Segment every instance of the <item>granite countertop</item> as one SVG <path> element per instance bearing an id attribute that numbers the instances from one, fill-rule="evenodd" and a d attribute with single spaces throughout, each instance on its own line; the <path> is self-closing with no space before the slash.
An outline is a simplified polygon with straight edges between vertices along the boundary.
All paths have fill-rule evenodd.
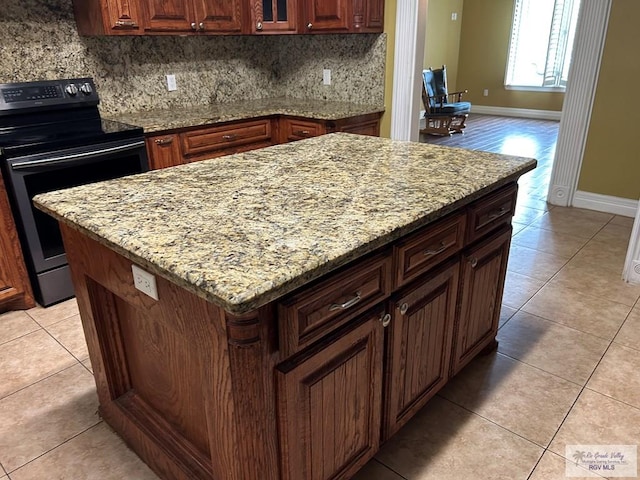
<path id="1" fill-rule="evenodd" d="M 34 200 L 38 207 L 151 271 L 236 314 L 245 313 L 284 295 L 316 278 L 414 230 L 535 168 L 536 161 L 531 159 L 341 133 L 337 133 L 253 151 L 39 195 Z"/>
<path id="2" fill-rule="evenodd" d="M 286 97 L 279 97 L 247 101 L 215 104 L 197 107 L 143 111 L 109 116 L 104 118 L 142 127 L 146 133 L 150 133 L 189 127 L 207 125 L 216 123 L 275 115 L 287 115 L 326 120 L 337 120 L 367 114 L 384 112 L 384 106 L 355 104 L 346 102 L 325 101 L 312 99 L 297 99 Z"/>

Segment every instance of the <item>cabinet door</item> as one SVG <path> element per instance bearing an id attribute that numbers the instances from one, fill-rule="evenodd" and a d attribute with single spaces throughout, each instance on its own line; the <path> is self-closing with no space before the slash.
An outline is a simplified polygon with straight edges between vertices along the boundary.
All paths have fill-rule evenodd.
<path id="1" fill-rule="evenodd" d="M 241 0 L 193 0 L 195 7 L 195 12 L 194 21 L 197 25 L 197 30 L 206 33 L 240 33 L 242 26 L 242 15 Z"/>
<path id="2" fill-rule="evenodd" d="M 459 274 L 459 262 L 456 261 L 431 275 L 423 276 L 403 291 L 391 303 L 390 310 L 392 318 L 388 333 L 388 349 L 386 353 L 387 379 L 386 404 L 383 436 L 386 440 L 411 418 L 447 382 L 449 369 L 452 338 L 455 316 Z"/>
<path id="3" fill-rule="evenodd" d="M 374 33 L 381 32 L 383 31 L 384 15 L 384 0 L 353 0 L 353 32 Z"/>
<path id="4" fill-rule="evenodd" d="M 195 21 L 195 15 L 193 11 L 193 0 L 142 0 L 145 31 L 177 32 L 192 31 L 198 30 Z"/>
<path id="5" fill-rule="evenodd" d="M 305 33 L 324 32 L 332 31 L 335 32 L 345 32 L 349 31 L 350 25 L 349 17 L 350 11 L 348 0 L 307 0 L 303 3 L 306 5 L 303 21 L 303 28 Z"/>
<path id="6" fill-rule="evenodd" d="M 349 478 L 375 454 L 379 447 L 382 385 L 382 368 L 383 328 L 380 320 L 381 312 L 362 317 L 351 330 L 336 336 L 280 366 L 276 372 L 279 401 L 279 420 L 281 436 L 282 476 L 283 480 L 336 480 Z"/>
<path id="7" fill-rule="evenodd" d="M 251 0 L 251 24 L 248 32 L 254 34 L 275 33 L 295 33 L 297 29 L 297 2 L 294 0 Z"/>
<path id="8" fill-rule="evenodd" d="M 138 9 L 138 4 L 137 0 L 106 0 L 106 4 L 109 13 L 108 17 L 109 29 L 128 34 L 135 33 L 139 30 L 140 19 Z"/>
<path id="9" fill-rule="evenodd" d="M 146 140 L 147 153 L 148 153 L 150 169 L 158 169 L 165 168 L 182 164 L 183 160 L 178 139 L 178 135 L 173 134 L 161 135 L 149 137 Z"/>
<path id="10" fill-rule="evenodd" d="M 81 35 L 132 35 L 141 33 L 140 24 L 141 20 L 139 14 L 139 5 L 137 0 L 73 0 L 73 5 L 75 18 L 78 31 Z"/>
<path id="11" fill-rule="evenodd" d="M 452 366 L 452 374 L 456 374 L 483 349 L 493 342 L 497 333 L 499 317 L 511 237 L 511 228 L 510 226 L 469 250 L 462 260 L 461 307 L 458 322 L 455 333 L 455 345 Z"/>

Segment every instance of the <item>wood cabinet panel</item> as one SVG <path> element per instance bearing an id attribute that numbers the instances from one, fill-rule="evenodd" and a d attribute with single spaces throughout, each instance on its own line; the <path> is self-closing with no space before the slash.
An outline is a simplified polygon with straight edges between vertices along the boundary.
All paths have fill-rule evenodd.
<path id="1" fill-rule="evenodd" d="M 388 380 L 385 398 L 384 439 L 388 438 L 398 430 L 431 398 L 444 386 L 448 379 L 453 330 L 455 318 L 459 273 L 459 263 L 457 262 L 436 273 L 426 281 L 418 281 L 403 291 L 390 302 L 391 324 L 388 330 L 386 373 Z"/>
<path id="2" fill-rule="evenodd" d="M 398 242 L 394 247 L 395 271 L 396 286 L 402 286 L 462 249 L 464 241 L 464 230 L 466 219 L 465 215 L 459 213 L 425 228 Z"/>
<path id="3" fill-rule="evenodd" d="M 242 29 L 242 7 L 244 0 L 194 0 L 195 8 L 195 22 L 197 23 L 199 31 L 206 33 L 240 33 Z"/>
<path id="4" fill-rule="evenodd" d="M 317 136 L 327 133 L 325 126 L 325 122 L 306 119 L 302 119 L 293 117 L 282 117 L 280 121 L 281 137 L 281 143 L 289 142 Z"/>
<path id="5" fill-rule="evenodd" d="M 149 160 L 150 169 L 158 169 L 181 165 L 183 161 L 177 134 L 169 134 L 165 135 L 157 135 L 146 138 L 146 144 Z"/>
<path id="6" fill-rule="evenodd" d="M 298 4 L 297 0 L 250 0 L 250 23 L 246 32 L 256 34 L 267 34 L 296 33 L 298 25 L 297 19 L 298 13 Z"/>
<path id="7" fill-rule="evenodd" d="M 146 31 L 168 31 L 183 32 L 196 30 L 195 23 L 195 13 L 193 10 L 193 0 L 184 1 L 178 0 L 143 0 L 144 27 Z"/>
<path id="8" fill-rule="evenodd" d="M 334 275 L 331 279 L 313 284 L 279 302 L 278 311 L 281 353 L 286 357 L 301 350 L 315 341 L 340 327 L 360 313 L 385 299 L 391 293 L 391 258 L 387 253 L 376 256 Z"/>
<path id="9" fill-rule="evenodd" d="M 345 32 L 349 31 L 351 22 L 349 16 L 351 10 L 349 0 L 305 0 L 303 14 L 303 25 L 306 33 Z"/>
<path id="10" fill-rule="evenodd" d="M 380 440 L 380 417 L 381 413 L 383 328 L 380 321 L 381 311 L 366 316 L 352 329 L 335 337 L 316 350 L 312 350 L 279 366 L 276 371 L 279 406 L 279 420 L 281 437 L 282 475 L 283 480 L 319 479 L 348 479 L 376 453 Z"/>
<path id="11" fill-rule="evenodd" d="M 353 31 L 358 32 L 383 32 L 384 0 L 353 0 Z"/>
<path id="12" fill-rule="evenodd" d="M 510 224 L 511 219 L 515 212 L 516 201 L 517 197 L 517 184 L 513 183 L 470 205 L 468 216 L 467 241 L 470 243 L 498 228 L 504 225 Z"/>
<path id="13" fill-rule="evenodd" d="M 242 28 L 242 7 L 241 0 L 143 0 L 144 23 L 145 30 L 151 32 L 170 32 L 217 33 L 239 33 Z"/>
<path id="14" fill-rule="evenodd" d="M 183 156 L 188 157 L 250 144 L 262 142 L 270 142 L 272 137 L 271 120 L 267 118 L 251 121 L 245 121 L 218 126 L 201 128 L 185 132 L 181 134 Z"/>
<path id="15" fill-rule="evenodd" d="M 24 309 L 33 307 L 35 304 L 16 228 L 3 180 L 0 175 L 0 250 L 2 254 L 0 258 L 0 312 L 9 309 Z"/>
<path id="16" fill-rule="evenodd" d="M 511 227 L 509 226 L 469 250 L 462 258 L 462 279 L 460 287 L 461 302 L 459 319 L 456 326 L 454 346 L 454 354 L 452 362 L 452 374 L 456 374 L 472 359 L 482 350 L 494 341 L 497 333 L 511 236 Z"/>
<path id="17" fill-rule="evenodd" d="M 140 6 L 138 0 L 73 0 L 74 13 L 76 20 L 77 28 L 80 35 L 133 35 L 142 33 L 140 28 L 141 23 Z"/>

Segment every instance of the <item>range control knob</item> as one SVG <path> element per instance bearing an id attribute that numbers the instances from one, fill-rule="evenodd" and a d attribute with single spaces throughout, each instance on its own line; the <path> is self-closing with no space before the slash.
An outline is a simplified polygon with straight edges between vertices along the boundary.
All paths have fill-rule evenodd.
<path id="1" fill-rule="evenodd" d="M 78 91 L 78 89 L 76 85 L 74 84 L 68 84 L 65 88 L 66 93 L 73 97 L 77 95 Z"/>
<path id="2" fill-rule="evenodd" d="M 90 95 L 93 91 L 92 87 L 90 83 L 85 83 L 81 85 L 80 90 L 84 95 Z"/>

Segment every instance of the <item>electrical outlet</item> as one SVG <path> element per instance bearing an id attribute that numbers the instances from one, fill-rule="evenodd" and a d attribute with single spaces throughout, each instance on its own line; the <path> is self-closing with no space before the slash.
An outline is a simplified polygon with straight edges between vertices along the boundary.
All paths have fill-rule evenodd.
<path id="1" fill-rule="evenodd" d="M 174 74 L 168 74 L 170 75 L 166 75 L 167 87 L 168 91 L 173 91 L 177 90 L 177 85 L 176 78 Z"/>
<path id="2" fill-rule="evenodd" d="M 457 19 L 457 14 L 456 12 L 452 12 L 451 16 L 451 20 L 454 21 L 458 20 Z"/>
<path id="3" fill-rule="evenodd" d="M 483 92 L 483 96 L 487 97 L 488 95 L 489 97 L 489 91 L 488 89 L 484 89 Z"/>
<path id="4" fill-rule="evenodd" d="M 331 85 L 331 70 L 329 69 L 323 69 L 323 85 Z"/>
<path id="5" fill-rule="evenodd" d="M 134 264 L 132 264 L 132 270 L 135 288 L 139 290 L 154 299 L 158 301 L 158 294 L 157 289 L 156 280 L 154 275 L 146 271 Z"/>

